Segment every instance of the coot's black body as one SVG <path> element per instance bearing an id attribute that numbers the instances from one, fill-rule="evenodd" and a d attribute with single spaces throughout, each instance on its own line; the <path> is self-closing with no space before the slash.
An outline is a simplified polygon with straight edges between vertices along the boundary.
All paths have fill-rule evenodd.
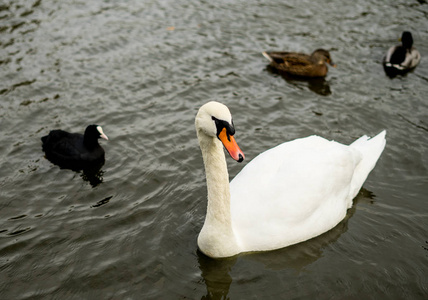
<path id="1" fill-rule="evenodd" d="M 105 150 L 99 145 L 98 140 L 100 138 L 108 139 L 106 135 L 103 132 L 101 127 L 97 125 L 89 125 L 86 129 L 84 135 L 77 133 L 71 133 L 61 130 L 52 130 L 48 135 L 41 138 L 43 144 L 42 147 L 48 159 L 53 163 L 58 165 L 63 168 L 78 170 L 92 168 L 96 166 L 103 166 L 105 159 Z"/>

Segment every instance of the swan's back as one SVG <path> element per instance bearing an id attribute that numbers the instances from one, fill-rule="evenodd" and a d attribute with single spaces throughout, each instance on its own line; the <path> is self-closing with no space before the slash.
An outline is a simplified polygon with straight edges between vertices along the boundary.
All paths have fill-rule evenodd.
<path id="1" fill-rule="evenodd" d="M 357 194 L 368 175 L 375 165 L 385 146 L 385 131 L 370 140 L 365 136 L 348 146 L 316 136 L 299 139 L 284 143 L 261 154 L 255 158 L 234 178 L 230 184 L 232 221 L 235 234 L 242 251 L 258 251 L 276 249 L 307 240 L 323 233 L 334 227 L 345 217 L 347 209 L 352 206 L 352 200 Z"/>
<path id="2" fill-rule="evenodd" d="M 375 167 L 376 163 L 383 151 L 386 143 L 385 134 L 386 136 L 386 131 L 383 131 L 376 136 L 371 138 L 365 135 L 361 137 L 352 143 L 349 147 L 356 149 L 362 154 L 363 158 L 361 162 L 357 167 L 354 172 L 353 180 L 351 186 L 351 199 L 355 198 L 362 186 L 371 170 Z M 352 203 L 351 204 L 349 207 L 351 207 Z"/>

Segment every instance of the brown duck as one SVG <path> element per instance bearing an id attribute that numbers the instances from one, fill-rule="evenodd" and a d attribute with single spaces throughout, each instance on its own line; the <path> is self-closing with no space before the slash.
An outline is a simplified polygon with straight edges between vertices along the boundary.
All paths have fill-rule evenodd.
<path id="1" fill-rule="evenodd" d="M 305 54 L 301 53 L 287 52 L 263 52 L 263 54 L 270 62 L 270 66 L 280 71 L 285 72 L 291 75 L 299 76 L 304 77 L 325 77 L 328 71 L 326 63 L 330 64 L 331 66 L 336 67 L 332 60 L 328 51 L 323 49 L 317 49 L 310 55 Z"/>

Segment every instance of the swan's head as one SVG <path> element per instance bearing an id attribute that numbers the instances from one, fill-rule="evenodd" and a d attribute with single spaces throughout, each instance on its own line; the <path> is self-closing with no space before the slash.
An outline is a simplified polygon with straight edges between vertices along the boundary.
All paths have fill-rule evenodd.
<path id="1" fill-rule="evenodd" d="M 221 141 L 232 158 L 239 162 L 243 161 L 245 157 L 242 151 L 241 151 L 234 138 L 235 130 L 231 114 L 227 106 L 215 101 L 211 101 L 202 106 L 199 110 L 196 117 L 195 124 L 198 135 L 203 134 L 208 137 L 217 138 Z"/>

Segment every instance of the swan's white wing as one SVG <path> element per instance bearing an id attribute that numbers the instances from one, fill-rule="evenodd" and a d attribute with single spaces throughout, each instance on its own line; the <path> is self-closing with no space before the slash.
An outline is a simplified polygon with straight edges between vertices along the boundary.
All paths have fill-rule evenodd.
<path id="1" fill-rule="evenodd" d="M 243 250 L 268 250 L 283 247 L 309 239 L 329 230 L 344 218 L 347 208 L 351 206 L 352 200 L 350 193 L 354 171 L 362 158 L 361 153 L 354 148 L 347 146 L 316 136 L 312 136 L 282 144 L 261 154 L 248 164 L 232 181 L 230 185 L 231 195 L 231 208 L 234 231 Z"/>

